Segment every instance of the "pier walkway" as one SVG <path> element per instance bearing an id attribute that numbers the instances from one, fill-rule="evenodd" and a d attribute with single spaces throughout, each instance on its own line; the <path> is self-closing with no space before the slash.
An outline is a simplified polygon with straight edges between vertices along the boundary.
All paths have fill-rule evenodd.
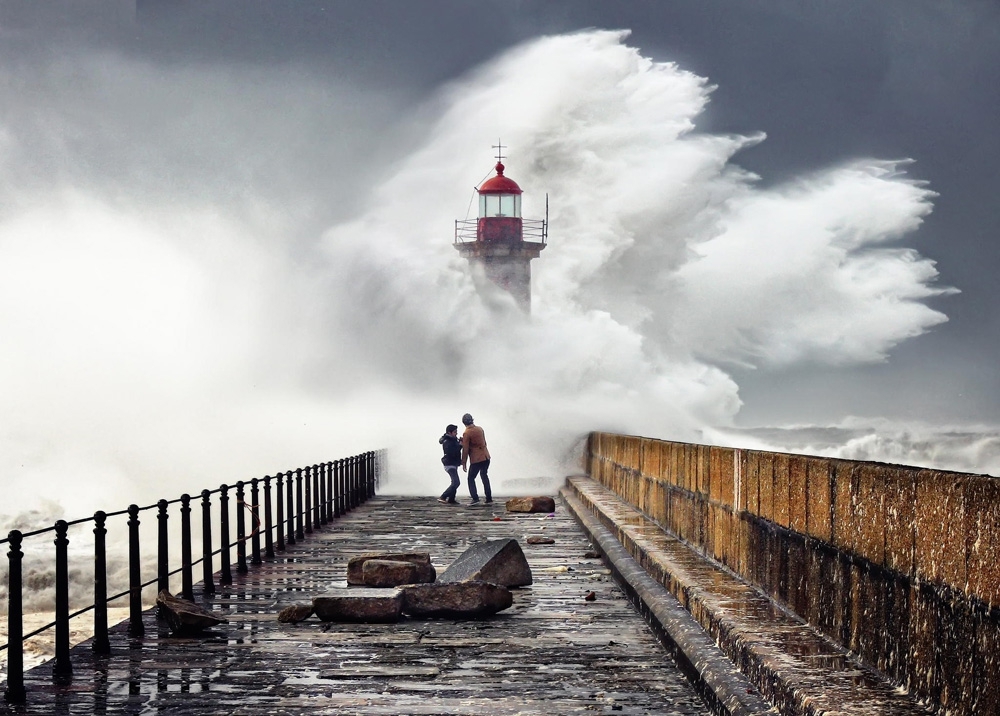
<path id="1" fill-rule="evenodd" d="M 26 706 L 0 706 L 0 713 L 59 715 L 68 714 L 286 715 L 313 714 L 623 714 L 698 715 L 711 712 L 625 596 L 560 497 L 554 516 L 507 514 L 502 502 L 477 508 L 453 508 L 425 498 L 378 496 L 246 574 L 234 573 L 232 582 L 201 603 L 226 614 L 229 623 L 200 638 L 171 637 L 151 609 L 144 613 L 146 636 L 129 640 L 123 623 L 111 631 L 112 655 L 94 656 L 87 641 L 73 648 L 73 679 L 61 682 L 53 677 L 51 662 L 25 673 Z M 344 586 L 347 559 L 364 551 L 429 551 L 439 572 L 474 542 L 517 537 L 533 571 L 534 585 L 514 591 L 514 607 L 483 621 L 405 620 L 393 625 L 325 624 L 314 617 L 296 626 L 277 622 L 277 612 L 288 605 L 307 602 L 333 587 Z M 530 535 L 551 537 L 555 544 L 528 545 Z"/>

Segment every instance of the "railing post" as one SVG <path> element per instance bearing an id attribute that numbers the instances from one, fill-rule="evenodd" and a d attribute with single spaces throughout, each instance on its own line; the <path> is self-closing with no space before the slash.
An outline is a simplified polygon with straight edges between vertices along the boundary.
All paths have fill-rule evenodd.
<path id="1" fill-rule="evenodd" d="M 347 466 L 348 462 L 346 458 L 342 458 L 337 461 L 338 465 L 338 477 L 339 487 L 338 494 L 340 502 L 340 512 L 341 516 L 345 515 L 349 510 L 347 496 L 347 488 L 348 484 L 347 475 Z"/>
<path id="2" fill-rule="evenodd" d="M 347 497 L 347 481 L 346 477 L 347 471 L 347 462 L 345 458 L 342 458 L 337 461 L 337 479 L 339 487 L 338 490 L 338 501 L 340 506 L 339 515 L 342 516 L 346 514 L 348 510 Z"/>
<path id="3" fill-rule="evenodd" d="M 350 469 L 351 463 L 350 458 L 343 458 L 343 485 L 344 489 L 343 494 L 343 512 L 346 513 L 350 511 L 352 507 L 350 496 Z"/>
<path id="4" fill-rule="evenodd" d="M 290 470 L 286 476 L 286 484 L 287 500 L 286 504 L 287 510 L 287 543 L 292 546 L 296 541 L 296 536 L 294 526 L 294 514 L 295 516 L 293 493 L 293 475 Z"/>
<path id="5" fill-rule="evenodd" d="M 369 453 L 366 452 L 362 454 L 360 458 L 361 470 L 361 485 L 362 502 L 366 501 L 370 498 L 369 475 Z"/>
<path id="6" fill-rule="evenodd" d="M 321 518 L 321 490 L 320 469 L 319 465 L 312 465 L 313 489 L 313 519 L 314 529 L 319 529 L 322 521 Z"/>
<path id="7" fill-rule="evenodd" d="M 303 480 L 302 469 L 298 468 L 295 472 L 296 482 L 296 526 L 295 535 L 297 539 L 302 540 L 305 536 L 303 526 L 304 513 L 303 506 Z"/>
<path id="8" fill-rule="evenodd" d="M 328 523 L 326 483 L 325 462 L 317 466 L 318 474 L 317 478 L 319 487 L 319 504 L 318 506 L 320 523 L 324 525 Z"/>
<path id="9" fill-rule="evenodd" d="M 223 585 L 228 585 L 232 583 L 231 562 L 231 547 L 229 526 L 228 491 L 228 485 L 220 485 L 220 524 L 221 572 L 219 582 Z"/>
<path id="10" fill-rule="evenodd" d="M 248 569 L 246 555 L 246 549 L 245 490 L 243 481 L 238 481 L 236 493 L 237 497 L 237 511 L 236 515 L 237 519 L 237 573 L 246 573 Z"/>
<path id="11" fill-rule="evenodd" d="M 55 524 L 55 608 L 55 665 L 53 671 L 55 677 L 66 677 L 72 673 L 72 665 L 70 660 L 69 629 L 69 596 L 68 559 L 68 540 L 67 536 L 68 524 L 65 520 L 58 520 Z"/>
<path id="12" fill-rule="evenodd" d="M 343 470 L 344 492 L 343 496 L 344 506 L 343 512 L 345 513 L 350 512 L 353 506 L 351 499 L 351 462 L 350 458 L 343 458 Z"/>
<path id="13" fill-rule="evenodd" d="M 333 462 L 327 461 L 325 469 L 325 478 L 326 488 L 325 492 L 326 498 L 326 502 L 325 506 L 327 519 L 328 522 L 332 522 L 335 516 L 334 503 L 333 476 Z"/>
<path id="14" fill-rule="evenodd" d="M 202 500 L 202 536 L 203 558 L 203 593 L 207 595 L 215 594 L 213 560 L 211 514 L 210 491 L 206 489 L 201 492 Z"/>
<path id="15" fill-rule="evenodd" d="M 193 587 L 193 582 L 191 518 L 190 495 L 186 493 L 181 496 L 181 546 L 182 598 L 189 600 L 194 600 Z"/>
<path id="16" fill-rule="evenodd" d="M 251 510 L 250 512 L 252 520 L 251 530 L 252 538 L 252 553 L 251 562 L 254 566 L 262 564 L 261 555 L 261 541 L 260 543 L 261 522 L 259 514 L 259 494 L 258 479 L 254 477 L 251 481 Z"/>
<path id="17" fill-rule="evenodd" d="M 106 513 L 102 511 L 97 511 L 94 516 L 94 638 L 92 642 L 92 650 L 97 654 L 109 654 L 111 650 L 108 631 L 107 594 L 106 543 Z"/>
<path id="18" fill-rule="evenodd" d="M 342 508 L 341 499 L 342 491 L 340 481 L 340 459 L 332 462 L 333 467 L 332 474 L 332 490 L 333 512 L 334 518 L 340 518 L 342 514 Z"/>
<path id="19" fill-rule="evenodd" d="M 351 458 L 352 462 L 352 507 L 357 507 L 361 505 L 360 482 L 360 457 L 356 455 Z"/>
<path id="20" fill-rule="evenodd" d="M 9 550 L 8 555 L 9 562 L 8 581 L 8 625 L 7 686 L 4 699 L 9 703 L 24 704 L 26 696 L 23 677 L 23 650 L 22 565 L 23 552 L 21 551 L 22 533 L 17 530 L 11 530 L 8 535 Z"/>
<path id="21" fill-rule="evenodd" d="M 271 559 L 275 557 L 273 535 L 271 481 L 271 476 L 265 476 L 264 481 L 264 513 L 265 557 Z"/>
<path id="22" fill-rule="evenodd" d="M 168 511 L 168 502 L 164 498 L 157 502 L 158 550 L 157 591 L 169 590 L 169 562 Z"/>
<path id="23" fill-rule="evenodd" d="M 276 547 L 278 551 L 284 551 L 285 547 L 284 528 L 284 493 L 283 486 L 284 474 L 279 472 L 276 476 L 276 515 L 275 519 L 276 523 Z"/>
<path id="24" fill-rule="evenodd" d="M 144 633 L 144 627 L 142 620 L 140 559 L 139 527 L 140 523 L 138 518 L 139 508 L 136 504 L 131 504 L 128 509 L 129 518 L 128 522 L 129 534 L 129 603 L 130 613 L 128 634 L 132 637 L 141 637 Z"/>
<path id="25" fill-rule="evenodd" d="M 365 458 L 364 454 L 359 454 L 357 457 L 357 490 L 358 496 L 357 498 L 359 506 L 365 502 L 367 498 L 365 480 L 366 480 L 365 471 Z"/>
<path id="26" fill-rule="evenodd" d="M 359 463 L 358 456 L 353 456 L 350 458 L 351 464 L 351 487 L 350 491 L 351 499 L 351 508 L 354 509 L 360 505 L 359 484 Z"/>
<path id="27" fill-rule="evenodd" d="M 311 467 L 307 466 L 304 470 L 304 477 L 303 475 L 305 493 L 303 513 L 305 526 L 304 531 L 309 534 L 313 531 L 312 510 L 313 492 L 312 490 Z"/>

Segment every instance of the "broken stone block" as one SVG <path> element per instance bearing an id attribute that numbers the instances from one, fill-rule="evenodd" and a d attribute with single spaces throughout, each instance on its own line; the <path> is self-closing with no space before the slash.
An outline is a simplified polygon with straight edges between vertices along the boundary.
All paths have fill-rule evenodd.
<path id="1" fill-rule="evenodd" d="M 394 587 L 402 585 L 419 583 L 418 576 L 418 566 L 412 562 L 380 559 L 370 559 L 363 562 L 362 573 L 362 581 L 365 586 L 374 587 Z"/>
<path id="2" fill-rule="evenodd" d="M 533 535 L 526 538 L 526 543 L 532 545 L 550 544 L 554 544 L 556 542 L 553 538 L 542 536 Z"/>
<path id="3" fill-rule="evenodd" d="M 160 610 L 160 614 L 164 617 L 173 633 L 180 635 L 196 634 L 219 624 L 226 623 L 226 619 L 190 601 L 171 595 L 167 590 L 161 590 L 157 597 L 156 603 Z"/>
<path id="4" fill-rule="evenodd" d="M 461 582 L 479 580 L 507 587 L 526 586 L 532 584 L 531 571 L 520 545 L 514 538 L 489 541 L 474 545 L 457 558 L 439 577 L 438 582 Z"/>
<path id="5" fill-rule="evenodd" d="M 402 588 L 403 602 L 403 612 L 414 617 L 437 617 L 470 618 L 489 616 L 510 607 L 514 601 L 510 590 L 502 586 L 478 580 L 473 581 L 411 585 Z"/>
<path id="6" fill-rule="evenodd" d="M 388 591 L 380 589 L 362 589 L 339 589 L 322 596 L 314 598 L 312 606 L 317 617 L 326 622 L 394 623 L 398 621 L 402 612 L 402 594 L 397 590 Z"/>
<path id="7" fill-rule="evenodd" d="M 277 616 L 277 621 L 281 623 L 298 623 L 307 619 L 313 614 L 313 605 L 298 604 L 300 605 L 292 605 L 280 610 Z"/>
<path id="8" fill-rule="evenodd" d="M 372 559 L 408 562 L 417 566 L 416 578 L 409 583 L 429 583 L 435 581 L 436 571 L 431 563 L 429 553 L 425 552 L 401 553 L 386 553 L 370 552 L 349 559 L 347 570 L 347 583 L 351 585 L 365 585 L 363 571 L 365 562 Z"/>
<path id="9" fill-rule="evenodd" d="M 555 511 L 555 502 L 553 498 L 545 496 L 535 496 L 533 497 L 515 497 L 508 500 L 505 505 L 508 512 L 531 513 L 551 513 Z"/>

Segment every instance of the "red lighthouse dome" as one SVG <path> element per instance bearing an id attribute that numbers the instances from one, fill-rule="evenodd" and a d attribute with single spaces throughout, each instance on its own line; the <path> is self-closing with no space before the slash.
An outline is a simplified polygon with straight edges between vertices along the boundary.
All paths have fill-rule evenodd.
<path id="1" fill-rule="evenodd" d="M 516 182 L 504 175 L 505 166 L 499 160 L 495 166 L 496 176 L 487 179 L 478 189 L 479 194 L 514 194 L 521 195 L 522 191 Z"/>

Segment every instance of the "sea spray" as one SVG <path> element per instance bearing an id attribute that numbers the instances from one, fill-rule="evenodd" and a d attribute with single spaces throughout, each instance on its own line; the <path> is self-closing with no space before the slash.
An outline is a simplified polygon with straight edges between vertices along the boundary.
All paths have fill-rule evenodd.
<path id="1" fill-rule="evenodd" d="M 697 128 L 714 88 L 707 79 L 629 47 L 625 32 L 591 31 L 531 40 L 470 71 L 429 99 L 399 135 L 413 141 L 388 162 L 381 146 L 404 147 L 392 134 L 375 143 L 391 100 L 300 68 L 154 67 L 126 56 L 73 48 L 73 65 L 52 56 L 19 68 L 38 78 L 36 97 L 18 114 L 14 95 L 0 97 L 0 164 L 9 180 L 0 187 L 0 328 L 5 338 L 0 377 L 5 403 L 0 439 L 8 512 L 57 499 L 68 516 L 143 502 L 385 446 L 392 452 L 388 490 L 431 495 L 443 490 L 436 437 L 467 410 L 486 429 L 498 491 L 544 477 L 554 486 L 573 465 L 573 446 L 592 428 L 695 441 L 732 424 L 741 404 L 731 365 L 793 366 L 802 361 L 848 364 L 881 360 L 895 346 L 945 320 L 923 301 L 940 293 L 933 262 L 897 245 L 931 210 L 930 188 L 908 179 L 901 163 L 873 159 L 822 169 L 766 189 L 737 163 L 740 150 L 766 140 L 763 133 L 714 135 Z M 508 146 L 507 171 L 524 189 L 524 216 L 541 216 L 549 197 L 551 227 L 548 248 L 533 266 L 535 303 L 530 318 L 502 310 L 477 293 L 468 267 L 451 247 L 453 221 L 466 215 L 471 186 L 488 173 L 497 136 Z M 100 99 L 158 119 L 109 141 L 105 123 L 84 110 Z M 254 112 L 269 93 L 291 99 L 289 112 Z M 320 170 L 303 147 L 328 158 Z M 164 102 L 184 90 L 185 103 Z"/>

